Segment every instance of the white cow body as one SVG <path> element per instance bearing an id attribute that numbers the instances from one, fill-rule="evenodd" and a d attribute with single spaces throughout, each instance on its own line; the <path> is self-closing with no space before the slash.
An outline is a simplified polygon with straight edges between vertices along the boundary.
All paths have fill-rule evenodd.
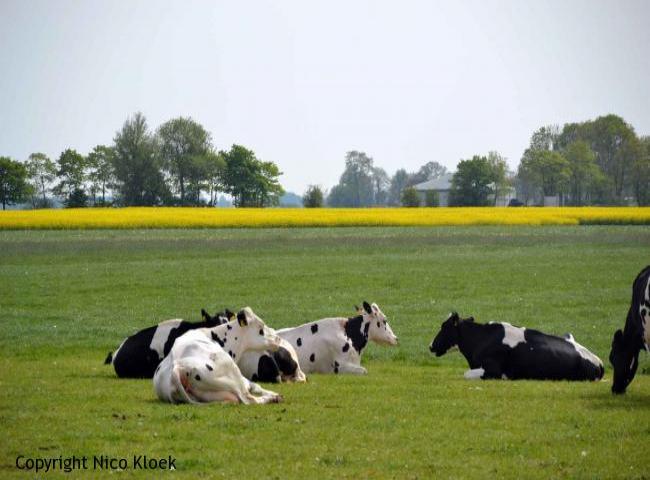
<path id="1" fill-rule="evenodd" d="M 297 352 L 300 366 L 304 373 L 333 373 L 364 374 L 368 372 L 360 364 L 362 352 L 369 340 L 380 344 L 397 345 L 397 340 L 386 320 L 385 316 L 376 304 L 370 305 L 364 301 L 364 309 L 359 311 L 359 315 L 351 318 L 328 318 L 304 324 L 297 327 L 278 330 L 277 334 L 291 344 Z"/>
<path id="2" fill-rule="evenodd" d="M 268 351 L 264 352 L 250 351 L 244 352 L 237 363 L 243 375 L 250 380 L 254 381 L 258 380 L 258 377 L 262 377 L 262 381 L 285 382 L 306 382 L 306 376 L 300 366 L 300 361 L 297 353 L 293 346 L 285 339 L 280 337 L 280 350 L 284 349 L 296 365 L 294 371 L 287 371 L 283 370 L 283 365 L 278 363 L 274 358 L 274 353 Z M 276 378 L 263 378 L 263 375 L 260 371 L 260 359 L 267 356 L 267 361 L 274 363 L 273 373 L 277 373 Z"/>
<path id="3" fill-rule="evenodd" d="M 153 381 L 156 394 L 161 400 L 172 403 L 192 403 L 229 402 L 245 404 L 279 402 L 282 397 L 276 393 L 266 390 L 251 382 L 244 377 L 233 359 L 234 350 L 227 352 L 218 342 L 211 339 L 210 329 L 197 329 L 188 332 L 177 339 L 169 353 L 161 363 L 155 373 Z M 251 349 L 277 349 L 281 340 L 274 334 L 269 335 L 263 322 L 248 307 L 238 314 L 238 329 L 231 325 L 231 331 L 238 331 L 237 340 L 232 342 L 237 353 Z"/>

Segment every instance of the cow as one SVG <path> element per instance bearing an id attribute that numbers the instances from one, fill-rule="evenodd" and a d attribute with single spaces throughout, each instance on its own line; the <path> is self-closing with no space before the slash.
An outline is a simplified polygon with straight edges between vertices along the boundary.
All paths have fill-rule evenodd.
<path id="1" fill-rule="evenodd" d="M 250 380 L 257 382 L 268 382 L 272 383 L 289 382 L 306 382 L 306 377 L 300 366 L 298 357 L 296 352 L 292 345 L 286 340 L 281 338 L 280 348 L 275 352 L 262 352 L 250 351 L 244 353 L 237 363 L 243 375 Z"/>
<path id="2" fill-rule="evenodd" d="M 638 365 L 639 351 L 644 348 L 648 351 L 650 343 L 650 265 L 644 268 L 637 276 L 633 283 L 631 304 L 627 316 L 625 325 L 623 330 L 619 329 L 614 334 L 609 358 L 614 370 L 612 392 L 616 394 L 623 394 L 634 378 Z"/>
<path id="3" fill-rule="evenodd" d="M 307 323 L 297 327 L 278 330 L 278 335 L 288 341 L 298 353 L 299 364 L 304 373 L 366 374 L 367 370 L 360 365 L 361 355 L 369 340 L 379 344 L 388 345 L 397 345 L 398 340 L 387 321 L 386 317 L 375 303 L 371 304 L 363 301 L 363 309 L 357 309 L 359 315 L 349 318 L 329 318 Z"/>
<path id="4" fill-rule="evenodd" d="M 219 342 L 212 329 L 196 329 L 189 331 L 176 340 L 169 353 L 158 366 L 153 377 L 154 390 L 160 400 L 171 403 L 191 403 L 195 404 L 217 402 L 252 404 L 282 402 L 282 397 L 276 393 L 265 389 L 243 377 L 234 359 L 248 349 L 260 351 L 266 350 L 275 351 L 280 347 L 280 339 L 250 308 L 246 307 L 237 314 L 237 322 L 230 322 L 226 325 L 231 327 L 228 331 L 231 335 L 227 338 L 227 342 Z"/>
<path id="5" fill-rule="evenodd" d="M 443 355 L 451 348 L 457 346 L 471 368 L 464 375 L 466 379 L 505 379 L 574 380 L 600 380 L 604 374 L 603 363 L 597 356 L 575 341 L 572 335 L 568 334 L 564 337 L 549 335 L 536 330 L 514 326 L 505 322 L 493 322 L 482 324 L 475 322 L 473 316 L 462 320 L 455 311 L 443 322 L 440 330 L 430 345 L 430 351 L 439 357 Z"/>
<path id="6" fill-rule="evenodd" d="M 152 378 L 155 370 L 164 357 L 171 349 L 176 339 L 188 331 L 200 328 L 208 328 L 225 323 L 230 319 L 234 318 L 234 314 L 227 309 L 223 312 L 218 312 L 213 318 L 202 308 L 202 320 L 198 322 L 189 322 L 179 319 L 168 320 L 142 330 L 126 338 L 114 353 L 109 352 L 104 364 L 112 364 L 118 377 L 125 378 Z"/>

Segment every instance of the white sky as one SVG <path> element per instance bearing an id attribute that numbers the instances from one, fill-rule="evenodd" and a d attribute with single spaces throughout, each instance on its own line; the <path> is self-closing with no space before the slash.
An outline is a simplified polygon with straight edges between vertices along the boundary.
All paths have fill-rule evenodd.
<path id="1" fill-rule="evenodd" d="M 54 159 L 68 146 L 86 154 L 95 144 L 108 144 L 129 114 L 142 110 L 153 129 L 173 116 L 190 116 L 208 128 L 219 150 L 238 142 L 254 150 L 261 159 L 275 161 L 284 173 L 280 182 L 289 190 L 302 194 L 307 184 L 335 185 L 342 170 L 346 150 L 363 150 L 391 174 L 400 167 L 412 170 L 433 159 L 453 170 L 459 159 L 494 149 L 504 154 L 514 170 L 533 130 L 545 124 L 581 121 L 612 112 L 621 115 L 641 134 L 650 134 L 650 1 L 331 1 L 204 1 L 0 0 L 0 154 L 23 160 L 32 152 L 43 151 Z"/>

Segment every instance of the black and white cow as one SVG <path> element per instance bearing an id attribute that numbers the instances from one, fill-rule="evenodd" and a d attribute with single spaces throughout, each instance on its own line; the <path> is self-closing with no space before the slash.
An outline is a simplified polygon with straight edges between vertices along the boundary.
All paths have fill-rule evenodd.
<path id="1" fill-rule="evenodd" d="M 430 345 L 430 351 L 439 356 L 444 355 L 450 348 L 457 346 L 469 364 L 470 369 L 464 374 L 467 379 L 506 379 L 593 380 L 600 380 L 605 372 L 602 361 L 595 355 L 574 340 L 573 336 L 569 334 L 564 338 L 543 333 L 539 331 L 515 326 L 504 322 L 483 324 L 475 323 L 473 317 L 460 319 L 458 313 L 452 313 L 442 325 L 440 331 Z"/>
<path id="2" fill-rule="evenodd" d="M 390 345 L 397 345 L 397 339 L 387 321 L 386 317 L 375 303 L 371 305 L 364 301 L 363 310 L 358 309 L 359 315 L 351 318 L 328 318 L 304 324 L 298 327 L 282 329 L 277 331 L 278 335 L 288 341 L 296 350 L 301 368 L 305 373 L 366 374 L 366 369 L 360 365 L 361 355 L 369 340 L 379 344 Z"/>
<path id="3" fill-rule="evenodd" d="M 639 353 L 642 348 L 649 350 L 650 340 L 650 266 L 646 266 L 637 276 L 632 286 L 632 298 L 625 325 L 623 330 L 619 329 L 614 334 L 609 360 L 614 368 L 614 375 L 612 389 L 613 393 L 621 394 L 625 393 L 627 387 L 633 379 L 637 370 Z"/>
<path id="4" fill-rule="evenodd" d="M 172 403 L 198 403 L 221 402 L 252 404 L 281 402 L 283 398 L 278 394 L 263 388 L 243 377 L 234 359 L 246 351 L 276 351 L 280 344 L 280 338 L 247 306 L 237 314 L 237 322 L 230 322 L 224 326 L 231 327 L 224 332 L 214 333 L 214 329 L 195 329 L 187 332 L 176 340 L 171 350 L 156 369 L 153 380 L 155 391 L 160 400 Z M 218 333 L 224 333 L 222 337 Z"/>
<path id="5" fill-rule="evenodd" d="M 300 366 L 297 353 L 291 344 L 286 340 L 281 338 L 280 348 L 275 352 L 261 352 L 251 351 L 244 353 L 237 363 L 243 375 L 250 380 L 255 381 L 276 383 L 285 382 L 306 382 L 306 377 Z"/>
<path id="6" fill-rule="evenodd" d="M 213 327 L 225 323 L 235 316 L 226 308 L 225 312 L 221 312 L 212 317 L 204 310 L 201 311 L 203 321 L 197 322 L 189 322 L 179 319 L 168 320 L 156 325 L 142 330 L 126 338 L 114 353 L 109 353 L 104 364 L 112 364 L 118 377 L 127 378 L 152 378 L 158 365 L 171 349 L 176 339 L 185 333 L 193 329 Z"/>

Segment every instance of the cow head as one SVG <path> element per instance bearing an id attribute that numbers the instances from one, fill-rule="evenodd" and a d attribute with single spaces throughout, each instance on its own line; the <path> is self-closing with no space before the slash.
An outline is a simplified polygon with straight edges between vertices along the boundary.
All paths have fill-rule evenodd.
<path id="1" fill-rule="evenodd" d="M 614 370 L 614 375 L 612 389 L 612 393 L 621 394 L 625 393 L 627 387 L 634 378 L 638 365 L 638 358 L 640 349 L 636 343 L 625 337 L 621 329 L 615 332 L 612 343 L 612 347 L 609 358 Z"/>
<path id="2" fill-rule="evenodd" d="M 451 348 L 458 344 L 458 328 L 461 321 L 474 321 L 473 317 L 470 317 L 464 320 L 461 320 L 457 312 L 452 312 L 449 316 L 442 324 L 439 332 L 433 340 L 429 348 L 431 352 L 436 354 L 436 356 L 442 356 Z"/>
<path id="3" fill-rule="evenodd" d="M 358 313 L 364 317 L 364 321 L 369 321 L 368 332 L 368 339 L 379 344 L 388 345 L 397 345 L 398 340 L 387 321 L 387 319 L 376 303 L 370 304 L 364 301 L 362 310 L 357 307 Z"/>
<path id="4" fill-rule="evenodd" d="M 228 309 L 223 312 L 217 312 L 214 316 L 210 316 L 208 312 L 204 309 L 202 309 L 201 312 L 202 319 L 205 324 L 205 328 L 211 328 L 228 322 L 235 319 L 235 314 Z"/>
<path id="5" fill-rule="evenodd" d="M 262 351 L 264 350 L 277 351 L 281 343 L 281 338 L 276 334 L 274 330 L 265 325 L 264 321 L 255 314 L 250 307 L 246 307 L 237 313 L 237 319 L 241 331 L 242 350 L 249 350 Z"/>

